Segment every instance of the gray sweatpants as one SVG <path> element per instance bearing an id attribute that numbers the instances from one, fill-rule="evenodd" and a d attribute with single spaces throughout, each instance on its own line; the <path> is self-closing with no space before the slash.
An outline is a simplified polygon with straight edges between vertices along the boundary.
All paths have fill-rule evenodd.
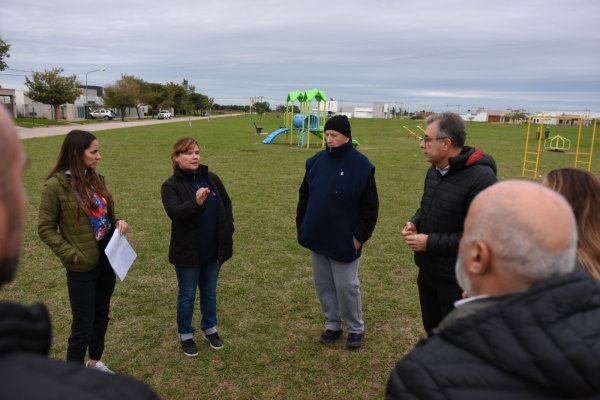
<path id="1" fill-rule="evenodd" d="M 347 321 L 348 333 L 364 333 L 364 322 L 362 318 L 362 312 L 361 295 L 359 286 L 358 271 L 359 259 L 346 263 L 340 262 L 311 251 L 313 276 L 317 293 L 320 301 L 322 312 L 326 320 L 326 329 L 335 330 L 342 330 L 342 318 Z"/>

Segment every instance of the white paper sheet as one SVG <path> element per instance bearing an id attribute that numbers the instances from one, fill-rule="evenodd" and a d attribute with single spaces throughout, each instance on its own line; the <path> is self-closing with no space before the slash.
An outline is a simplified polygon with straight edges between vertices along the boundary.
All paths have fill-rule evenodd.
<path id="1" fill-rule="evenodd" d="M 121 282 L 123 281 L 131 266 L 137 257 L 136 253 L 124 236 L 122 236 L 118 230 L 115 230 L 113 235 L 106 248 L 105 253 L 115 273 Z"/>

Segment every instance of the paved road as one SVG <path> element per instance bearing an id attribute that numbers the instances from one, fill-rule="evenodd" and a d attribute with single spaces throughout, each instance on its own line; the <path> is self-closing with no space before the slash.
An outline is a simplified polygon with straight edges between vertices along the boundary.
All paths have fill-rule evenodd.
<path id="1" fill-rule="evenodd" d="M 92 132 L 102 130 L 108 130 L 146 125 L 160 124 L 178 122 L 184 122 L 188 121 L 188 117 L 181 117 L 168 120 L 149 119 L 137 120 L 131 120 L 124 122 L 117 120 L 107 122 L 87 124 L 79 124 L 29 128 L 17 127 L 17 131 L 20 139 L 25 139 L 50 136 L 65 135 L 70 131 L 74 129 L 82 129 Z M 241 115 L 243 114 L 227 114 L 223 115 L 206 117 L 191 117 L 191 120 L 199 120 L 211 118 L 217 118 Z"/>

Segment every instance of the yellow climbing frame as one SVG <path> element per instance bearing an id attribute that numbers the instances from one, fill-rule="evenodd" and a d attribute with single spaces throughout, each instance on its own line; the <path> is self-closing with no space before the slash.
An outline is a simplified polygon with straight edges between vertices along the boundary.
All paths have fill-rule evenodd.
<path id="1" fill-rule="evenodd" d="M 418 134 L 414 132 L 409 128 L 407 126 L 403 126 L 403 127 L 407 132 L 407 137 L 409 137 L 410 139 L 411 136 L 419 140 L 422 140 L 422 137 Z"/>
<path id="2" fill-rule="evenodd" d="M 540 154 L 544 132 L 544 127 L 546 120 L 554 119 L 567 120 L 578 120 L 578 138 L 577 142 L 574 166 L 584 168 L 591 171 L 594 144 L 597 124 L 596 118 L 580 116 L 567 116 L 545 115 L 541 115 L 533 115 L 529 117 L 523 160 L 522 173 L 522 177 L 526 177 L 529 173 L 531 178 L 536 179 L 538 176 L 538 170 L 540 158 Z M 581 145 L 582 139 L 582 129 L 585 121 L 589 121 L 593 126 L 591 142 L 589 152 L 584 152 Z M 536 142 L 530 146 L 532 122 L 539 120 L 540 125 Z"/>

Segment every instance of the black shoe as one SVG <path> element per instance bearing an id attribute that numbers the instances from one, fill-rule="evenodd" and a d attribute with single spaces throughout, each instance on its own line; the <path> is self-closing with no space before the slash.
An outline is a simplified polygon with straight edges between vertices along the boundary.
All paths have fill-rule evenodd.
<path id="1" fill-rule="evenodd" d="M 184 354 L 189 357 L 194 357 L 198 355 L 198 350 L 196 345 L 193 339 L 189 339 L 182 341 L 181 344 Z"/>
<path id="2" fill-rule="evenodd" d="M 224 345 L 217 332 L 214 333 L 209 335 L 204 335 L 203 333 L 203 337 L 209 342 L 211 347 L 214 349 L 218 350 L 222 348 L 223 348 Z"/>
<path id="3" fill-rule="evenodd" d="M 326 331 L 321 335 L 320 339 L 320 343 L 324 344 L 328 344 L 332 343 L 342 336 L 343 331 L 341 330 L 332 330 L 326 329 Z"/>
<path id="4" fill-rule="evenodd" d="M 350 349 L 355 349 L 360 348 L 363 342 L 364 334 L 362 333 L 349 333 L 347 338 L 346 347 Z"/>

